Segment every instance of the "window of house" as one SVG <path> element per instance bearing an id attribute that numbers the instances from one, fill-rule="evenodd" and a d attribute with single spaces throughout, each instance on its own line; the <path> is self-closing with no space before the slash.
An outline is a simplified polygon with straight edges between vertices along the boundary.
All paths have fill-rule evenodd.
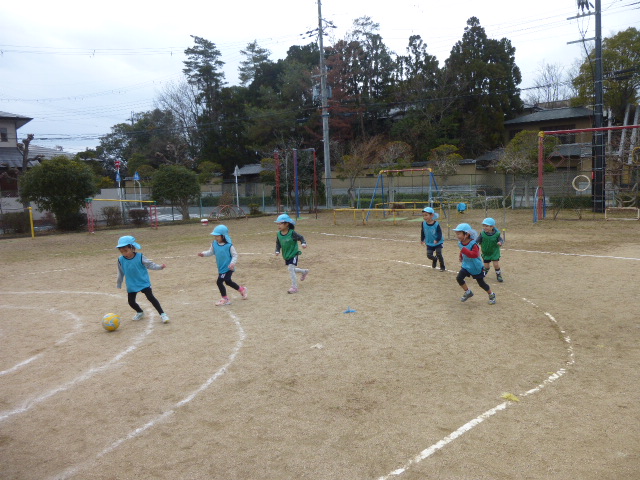
<path id="1" fill-rule="evenodd" d="M 576 124 L 568 124 L 566 125 L 555 125 L 544 127 L 544 130 L 549 131 L 553 131 L 572 130 L 576 128 Z M 576 134 L 563 134 L 558 136 L 559 141 L 564 144 L 571 143 L 576 143 Z"/>
<path id="2" fill-rule="evenodd" d="M 8 142 L 8 133 L 6 128 L 0 128 L 0 142 Z"/>

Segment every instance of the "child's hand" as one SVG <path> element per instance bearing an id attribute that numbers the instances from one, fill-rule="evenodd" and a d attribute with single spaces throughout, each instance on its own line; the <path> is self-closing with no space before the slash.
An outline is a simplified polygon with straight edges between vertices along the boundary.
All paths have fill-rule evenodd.
<path id="1" fill-rule="evenodd" d="M 228 270 L 234 271 L 235 267 L 235 264 L 229 264 L 228 268 L 230 269 Z"/>
<path id="2" fill-rule="evenodd" d="M 424 241 L 423 241 L 421 241 L 421 245 L 423 245 L 424 247 L 425 243 Z"/>
<path id="3" fill-rule="evenodd" d="M 307 244 L 303 244 L 301 245 L 303 249 L 306 249 L 307 248 Z"/>
<path id="4" fill-rule="evenodd" d="M 280 254 L 280 252 L 275 252 L 275 256 L 279 256 Z"/>
<path id="5" fill-rule="evenodd" d="M 204 254 L 201 252 L 200 251 L 197 255 L 200 257 L 204 257 Z"/>
<path id="6" fill-rule="evenodd" d="M 168 266 L 165 264 L 163 264 L 161 265 L 162 269 L 164 269 Z"/>
<path id="7" fill-rule="evenodd" d="M 497 242 L 498 247 L 499 246 L 502 246 L 503 244 L 503 242 Z"/>
<path id="8" fill-rule="evenodd" d="M 459 260 L 461 263 L 463 259 L 461 253 L 459 256 Z"/>

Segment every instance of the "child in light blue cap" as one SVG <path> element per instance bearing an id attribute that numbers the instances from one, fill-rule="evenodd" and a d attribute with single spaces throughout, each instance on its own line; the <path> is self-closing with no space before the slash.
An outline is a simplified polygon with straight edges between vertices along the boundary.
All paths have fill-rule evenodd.
<path id="1" fill-rule="evenodd" d="M 169 317 L 163 310 L 159 302 L 153 294 L 148 270 L 161 270 L 166 268 L 166 264 L 159 265 L 150 260 L 141 253 L 136 251 L 142 248 L 135 238 L 135 237 L 127 235 L 120 237 L 116 248 L 120 251 L 121 255 L 118 260 L 118 267 L 117 288 L 121 289 L 123 279 L 125 279 L 128 296 L 128 303 L 136 312 L 132 320 L 139 320 L 143 318 L 144 312 L 135 300 L 138 292 L 144 293 L 146 297 L 156 309 L 160 315 L 163 323 L 169 322 Z"/>
<path id="2" fill-rule="evenodd" d="M 238 257 L 236 250 L 229 235 L 229 229 L 224 225 L 217 225 L 211 234 L 215 237 L 210 249 L 206 251 L 198 253 L 199 257 L 206 257 L 215 255 L 218 269 L 218 275 L 217 284 L 222 298 L 214 305 L 221 306 L 232 304 L 227 294 L 225 284 L 238 291 L 241 295 L 243 300 L 247 298 L 247 288 L 236 283 L 231 279 Z"/>
<path id="3" fill-rule="evenodd" d="M 301 273 L 300 281 L 304 281 L 309 273 L 309 269 L 304 269 L 298 268 L 298 257 L 301 253 L 298 247 L 298 242 L 300 242 L 302 249 L 306 248 L 307 244 L 303 236 L 295 231 L 295 221 L 287 214 L 282 214 L 277 217 L 276 221 L 278 229 L 275 254 L 279 255 L 282 251 L 282 255 L 289 272 L 292 284 L 291 288 L 287 292 L 293 294 L 298 292 L 297 274 Z"/>
<path id="4" fill-rule="evenodd" d="M 429 207 L 423 208 L 423 219 L 421 231 L 421 243 L 427 247 L 427 258 L 432 261 L 432 268 L 436 269 L 439 260 L 440 266 L 440 271 L 445 272 L 446 270 L 442 253 L 444 238 L 442 230 L 440 225 L 437 221 L 439 214 L 435 212 L 433 208 Z"/>

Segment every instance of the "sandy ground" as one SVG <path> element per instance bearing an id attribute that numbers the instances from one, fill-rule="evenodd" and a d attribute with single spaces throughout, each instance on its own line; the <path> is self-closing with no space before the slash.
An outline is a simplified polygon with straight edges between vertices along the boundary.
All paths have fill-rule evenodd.
<path id="1" fill-rule="evenodd" d="M 248 287 L 249 297 L 245 302 L 233 291 L 233 305 L 216 308 L 215 260 L 195 255 L 209 246 L 212 225 L 163 226 L 159 229 L 115 230 L 0 241 L 3 277 L 0 281 L 0 479 L 458 479 L 462 480 L 517 479 L 640 479 L 640 408 L 638 286 L 640 278 L 636 222 L 548 221 L 532 224 L 530 212 L 508 213 L 502 263 L 506 282 L 498 284 L 492 269 L 487 279 L 497 293 L 498 304 L 488 306 L 486 294 L 472 284 L 476 295 L 466 303 L 460 302 L 461 290 L 456 281 L 458 246 L 452 238 L 445 243 L 446 273 L 432 270 L 419 240 L 419 221 L 373 221 L 363 227 L 345 215 L 302 218 L 297 228 L 309 242 L 299 265 L 312 270 L 296 295 L 288 295 L 289 279 L 283 260 L 273 256 L 276 229 L 271 217 L 228 222 L 240 259 L 234 280 Z M 172 319 L 166 326 L 141 294 L 138 299 L 148 316 L 134 323 L 124 290 L 115 289 L 118 236 L 134 234 L 148 257 L 169 268 L 150 272 L 154 292 Z M 111 333 L 102 330 L 100 318 L 111 311 L 122 316 L 121 328 Z M 451 227 L 464 219 L 478 228 L 484 212 L 451 219 Z M 500 228 L 506 219 L 495 211 Z M 506 392 L 520 399 L 504 400 Z"/>

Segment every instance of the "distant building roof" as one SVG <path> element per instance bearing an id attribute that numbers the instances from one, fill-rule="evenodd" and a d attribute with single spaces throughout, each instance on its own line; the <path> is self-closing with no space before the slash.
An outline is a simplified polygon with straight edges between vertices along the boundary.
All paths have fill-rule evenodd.
<path id="1" fill-rule="evenodd" d="M 0 111 L 0 119 L 10 119 L 14 120 L 16 124 L 16 128 L 20 128 L 21 127 L 32 120 L 32 118 L 5 112 Z"/>
<path id="2" fill-rule="evenodd" d="M 17 148 L 0 148 L 0 168 L 22 168 L 23 160 L 23 155 L 21 151 Z M 32 167 L 39 164 L 39 160 L 36 159 L 30 155 L 30 158 L 28 162 L 28 167 Z"/>
<path id="3" fill-rule="evenodd" d="M 51 159 L 52 157 L 62 155 L 72 159 L 72 154 L 56 149 L 47 148 L 34 145 L 30 145 L 29 152 L 29 159 L 28 166 L 33 167 L 43 160 Z M 22 168 L 23 158 L 22 151 L 16 147 L 5 147 L 0 149 L 0 168 Z"/>
<path id="4" fill-rule="evenodd" d="M 592 156 L 592 147 L 591 143 L 576 143 L 572 144 L 564 144 L 558 145 L 550 155 L 552 157 L 578 157 L 583 158 Z"/>
<path id="5" fill-rule="evenodd" d="M 245 175 L 257 175 L 266 169 L 260 164 L 249 164 L 239 168 L 239 174 L 240 176 Z"/>
<path id="6" fill-rule="evenodd" d="M 501 147 L 496 149 L 486 152 L 475 159 L 477 164 L 487 164 L 499 160 L 501 156 L 505 149 Z"/>
<path id="7" fill-rule="evenodd" d="M 578 118 L 586 118 L 593 116 L 593 110 L 583 107 L 568 107 L 566 108 L 559 108 L 539 111 L 513 119 L 504 122 L 505 125 L 518 125 L 528 123 L 536 123 L 569 119 Z"/>
<path id="8" fill-rule="evenodd" d="M 29 157 L 30 159 L 38 157 L 41 159 L 49 159 L 56 156 L 65 156 L 69 158 L 73 158 L 73 154 L 63 151 L 62 149 L 54 148 L 43 147 L 31 144 L 29 147 Z"/>

